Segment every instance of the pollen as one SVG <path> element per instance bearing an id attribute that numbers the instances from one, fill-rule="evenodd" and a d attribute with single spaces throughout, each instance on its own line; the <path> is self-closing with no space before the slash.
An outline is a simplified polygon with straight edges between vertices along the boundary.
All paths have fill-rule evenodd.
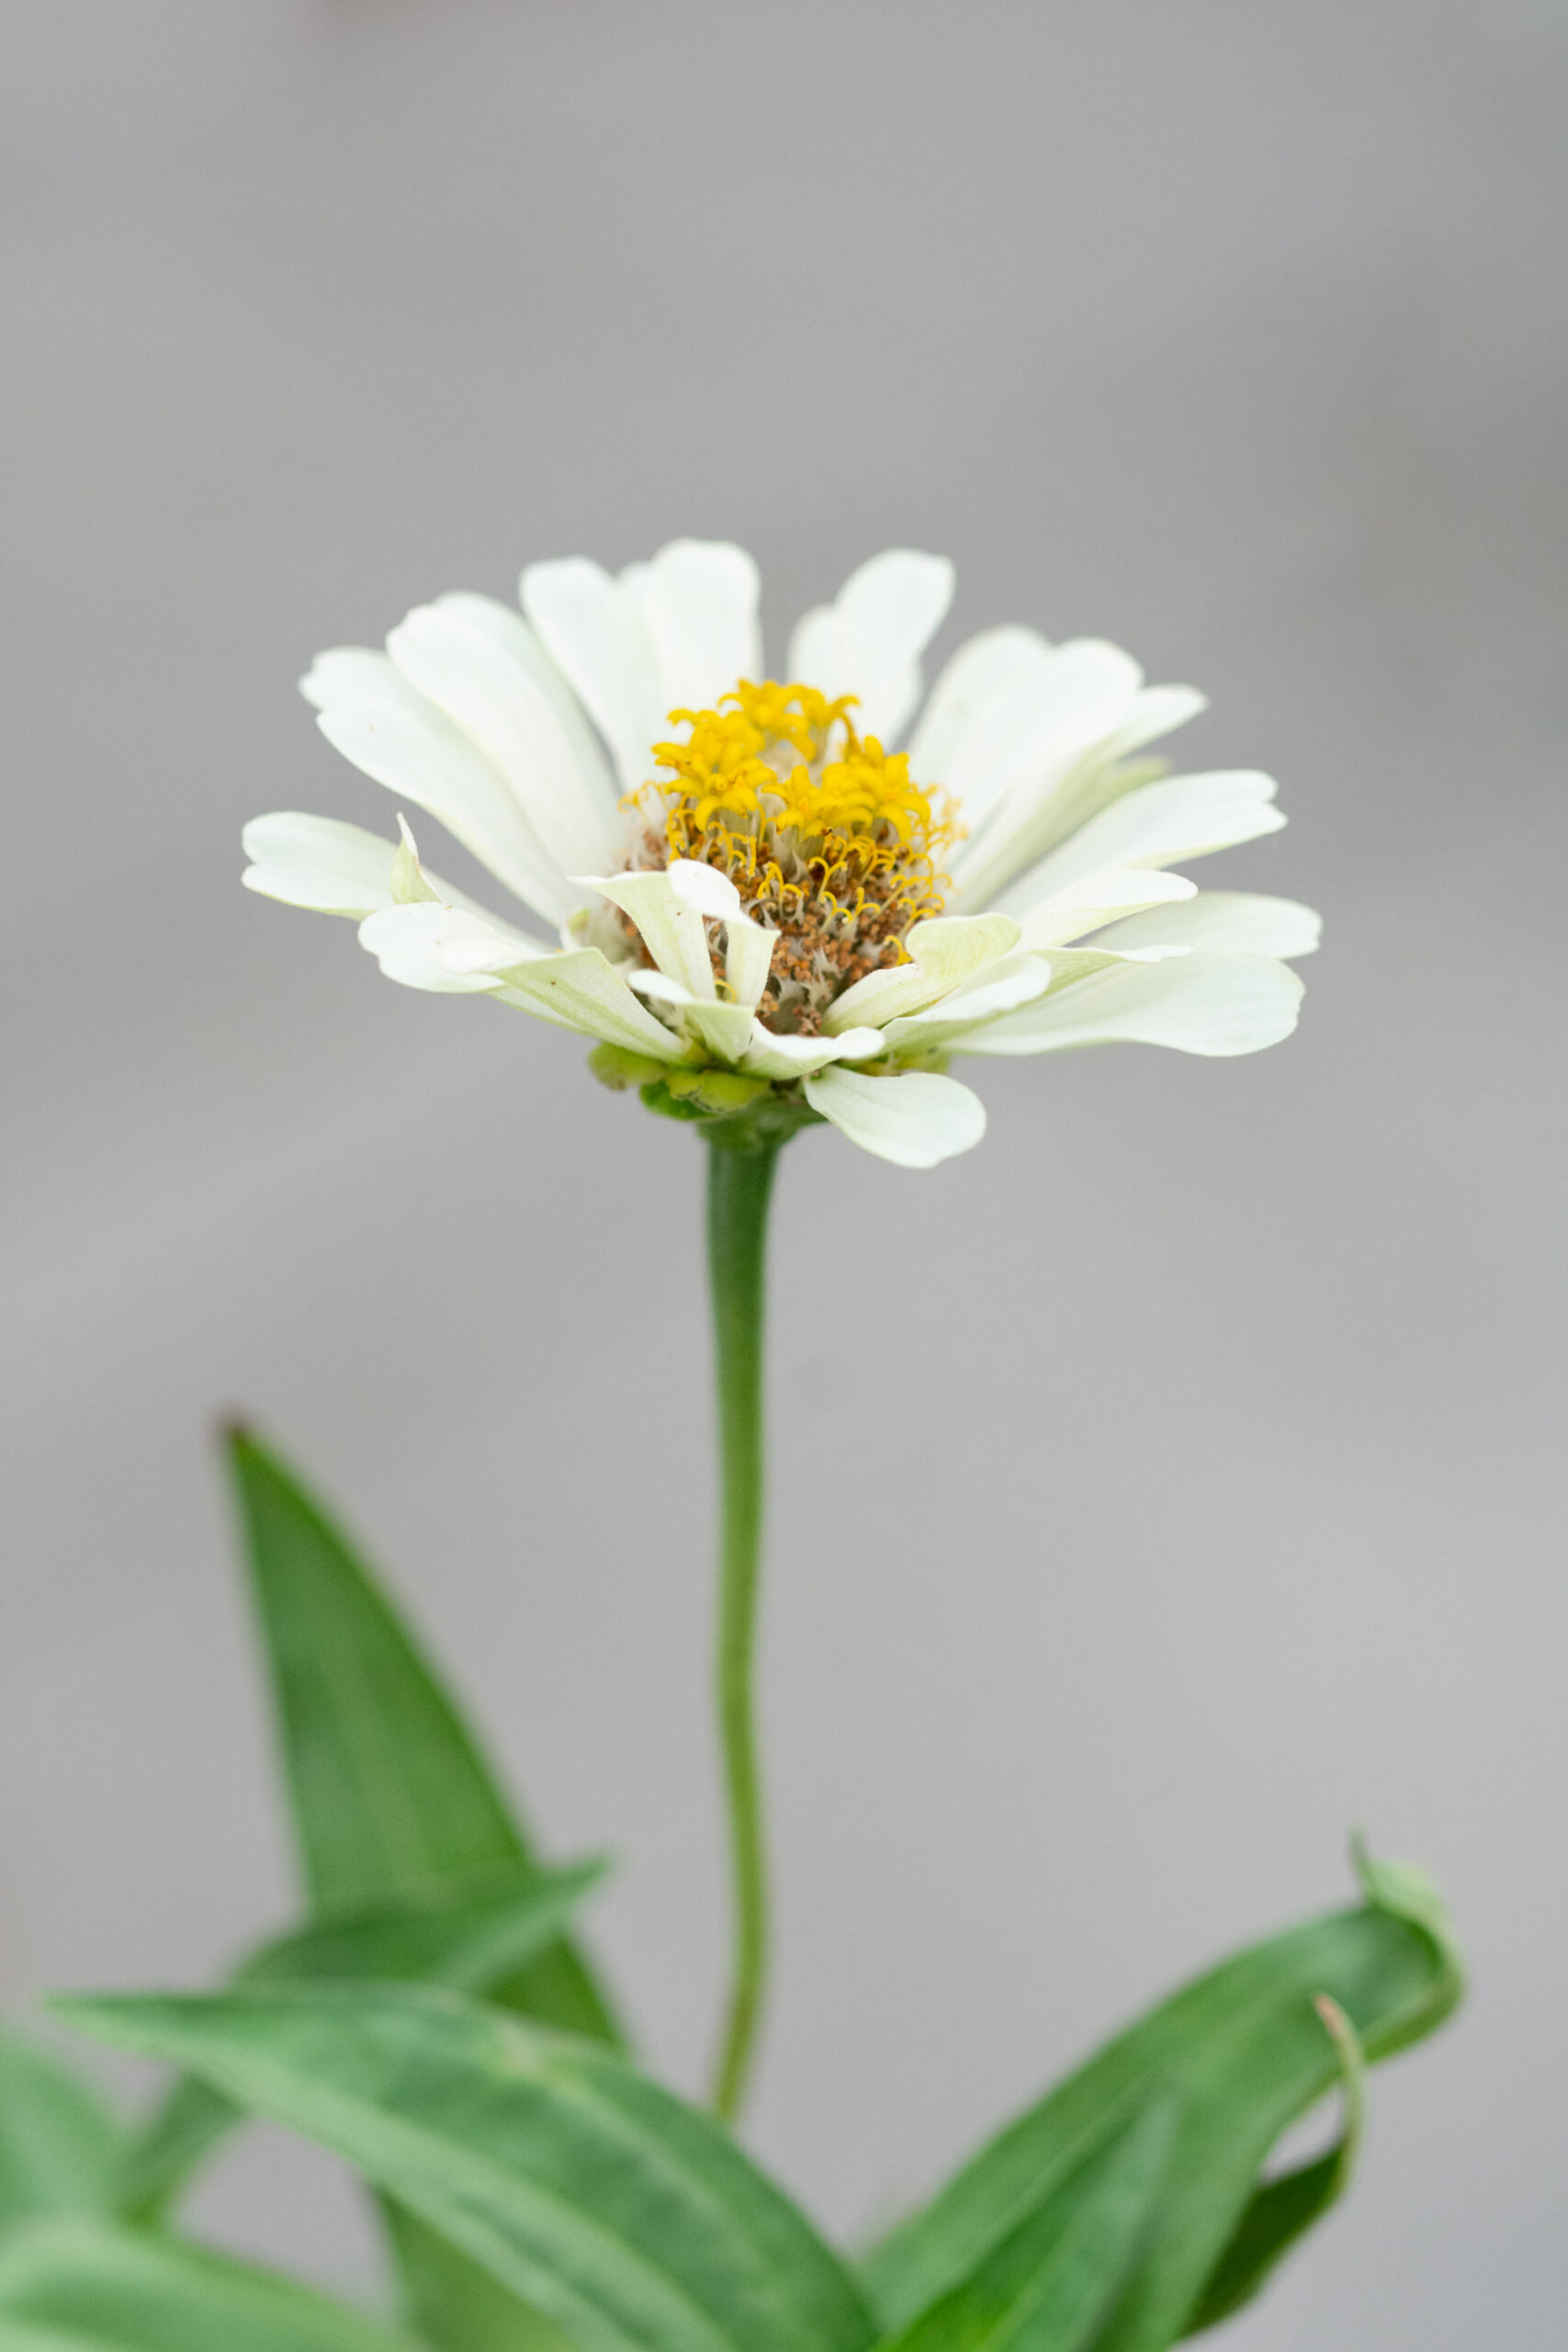
<path id="1" fill-rule="evenodd" d="M 671 711 L 670 723 L 684 736 L 654 744 L 651 757 L 661 772 L 629 800 L 643 830 L 631 863 L 647 867 L 682 857 L 712 865 L 734 881 L 747 914 L 779 935 L 760 1012 L 776 1030 L 815 1035 L 832 999 L 869 971 L 907 959 L 902 937 L 913 922 L 940 912 L 947 882 L 941 860 L 961 834 L 946 796 L 910 779 L 908 754 L 887 753 L 877 738 L 856 731 L 853 695 L 831 700 L 810 685 L 742 680 L 713 709 Z"/>

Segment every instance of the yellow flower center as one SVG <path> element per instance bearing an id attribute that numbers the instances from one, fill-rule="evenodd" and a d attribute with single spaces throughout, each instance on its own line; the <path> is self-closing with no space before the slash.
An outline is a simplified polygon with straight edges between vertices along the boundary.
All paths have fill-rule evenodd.
<path id="1" fill-rule="evenodd" d="M 960 834 L 950 803 L 910 779 L 907 754 L 887 754 L 875 737 L 857 735 L 851 715 L 856 697 L 829 698 L 808 684 L 742 681 L 712 709 L 671 711 L 671 723 L 687 735 L 652 746 L 653 760 L 665 771 L 631 798 L 647 829 L 637 864 L 663 864 L 677 856 L 714 865 L 735 882 L 747 913 L 781 935 L 761 1013 L 776 1026 L 813 1033 L 831 999 L 865 972 L 906 958 L 901 938 L 912 922 L 941 911 L 946 878 L 937 862 Z"/>

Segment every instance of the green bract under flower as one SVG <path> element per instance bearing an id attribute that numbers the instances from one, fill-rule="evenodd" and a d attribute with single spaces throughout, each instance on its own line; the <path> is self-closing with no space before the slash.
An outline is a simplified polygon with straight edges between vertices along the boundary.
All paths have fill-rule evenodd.
<path id="1" fill-rule="evenodd" d="M 581 558 L 526 570 L 520 613 L 479 595 L 449 594 L 408 615 L 380 652 L 344 648 L 320 656 L 303 685 L 331 741 L 400 799 L 436 817 L 554 939 L 486 908 L 424 868 L 406 821 L 396 842 L 333 820 L 280 812 L 246 827 L 249 887 L 293 903 L 352 917 L 389 978 L 441 993 L 483 993 L 599 1040 L 598 1074 L 737 1142 L 823 1117 L 886 1159 L 927 1167 L 980 1140 L 984 1109 L 945 1069 L 955 1054 L 1027 1054 L 1126 1039 L 1224 1056 L 1275 1044 L 1293 1028 L 1302 987 L 1283 961 L 1316 944 L 1317 918 L 1292 901 L 1197 888 L 1170 867 L 1278 829 L 1272 780 L 1247 770 L 1169 777 L 1145 748 L 1203 707 L 1190 688 L 1148 687 L 1129 655 L 1098 639 L 1053 645 L 1028 628 L 993 628 L 958 648 L 922 707 L 921 654 L 948 610 L 953 571 L 942 559 L 898 549 L 873 559 L 795 630 L 780 680 L 761 656 L 755 565 L 738 547 L 681 540 L 615 578 Z"/>

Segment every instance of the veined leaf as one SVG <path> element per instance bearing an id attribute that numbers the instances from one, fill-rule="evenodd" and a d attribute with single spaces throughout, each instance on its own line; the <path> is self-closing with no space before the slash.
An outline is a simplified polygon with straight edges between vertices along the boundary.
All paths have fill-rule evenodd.
<path id="1" fill-rule="evenodd" d="M 77 2023 L 122 2047 L 201 2074 L 230 2097 L 332 2149 L 592 2352 L 864 2352 L 874 2332 L 851 2276 L 798 2211 L 718 2127 L 601 2047 L 530 2024 L 436 1987 L 243 1987 L 220 1996 L 73 1998 L 57 2005 Z"/>
<path id="2" fill-rule="evenodd" d="M 576 1906 L 606 1872 L 607 1862 L 595 1859 L 556 1869 L 538 1869 L 520 1886 L 514 1880 L 495 1894 L 418 1904 L 377 1904 L 351 1913 L 323 1915 L 315 1922 L 263 1946 L 238 1972 L 244 1982 L 296 1982 L 351 1979 L 442 1983 L 458 1990 L 487 1994 L 512 1980 L 520 1968 L 558 1937 Z"/>
<path id="3" fill-rule="evenodd" d="M 380 1588 L 338 1530 L 275 1454 L 243 1431 L 231 1436 L 231 1462 L 273 1681 L 282 1751 L 307 1884 L 317 1912 L 488 1884 L 507 1872 L 530 1877 L 536 1866 L 529 1844 L 453 1702 Z M 573 1943 L 560 1936 L 485 1990 L 497 2004 L 619 2046 L 622 2034 L 600 1986 Z M 462 2281 L 461 2256 L 442 2259 L 426 2231 L 396 2232 L 395 2216 L 382 2199 L 395 2250 L 423 2249 L 418 2277 L 404 2276 L 405 2299 L 437 2341 L 465 2324 L 479 2290 L 464 2294 L 448 2324 L 438 2314 L 441 2284 Z M 520 2307 L 515 2319 L 522 2341 L 545 2331 Z M 172 2122 L 191 2125 L 198 2095 L 191 2089 Z"/>
<path id="4" fill-rule="evenodd" d="M 1170 2098 L 1177 2110 L 1176 2144 L 1153 2233 L 1096 2352 L 1162 2352 L 1193 2322 L 1211 2278 L 1247 2207 L 1268 2153 L 1283 2132 L 1333 2086 L 1339 2064 L 1313 2000 L 1325 1993 L 1346 2013 L 1369 2060 L 1382 2057 L 1433 2030 L 1455 2007 L 1463 1983 L 1438 1897 L 1418 1873 L 1366 1864 L 1367 1903 L 1295 1929 L 1242 1953 L 1190 1984 L 1114 2040 L 979 2153 L 923 2211 L 897 2229 L 873 2256 L 865 2275 L 886 2327 L 896 2331 L 974 2271 L 1059 2178 L 1066 2177 L 1111 2112 L 1130 2098 Z"/>
<path id="5" fill-rule="evenodd" d="M 569 2341 L 550 2321 L 506 2290 L 487 2271 L 390 2199 L 383 2200 L 384 2217 L 402 2283 L 405 2321 L 434 2352 L 569 2352 Z"/>
<path id="6" fill-rule="evenodd" d="M 333 1917 L 262 1946 L 237 1971 L 237 1982 L 386 1979 L 438 1982 L 480 1995 L 514 1979 L 519 1969 L 558 1938 L 570 1912 L 604 1873 L 604 1862 L 593 1860 L 558 1870 L 540 1870 L 520 1885 L 513 1877 L 501 1894 L 394 1905 L 384 1903 Z M 190 2077 L 180 2080 L 126 2147 L 117 2186 L 118 2208 L 132 2219 L 155 2219 L 183 2181 L 237 2120 L 240 2110 L 208 2085 Z"/>
<path id="7" fill-rule="evenodd" d="M 382 1591 L 335 1527 L 275 1454 L 241 1430 L 230 1439 L 231 1462 L 274 1686 L 282 1756 L 311 1905 L 317 1915 L 480 1887 L 533 1869 L 531 1849 L 457 1710 Z M 608 2007 L 573 1948 L 560 1940 L 491 1996 L 502 2004 L 583 2033 L 616 2039 Z"/>
<path id="8" fill-rule="evenodd" d="M 1343 2011 L 1327 1996 L 1319 1995 L 1315 2005 L 1340 2058 L 1346 2114 L 1339 2138 L 1324 2154 L 1308 2164 L 1263 2183 L 1253 2194 L 1203 2290 L 1184 2333 L 1190 2336 L 1223 2322 L 1255 2298 L 1283 2256 L 1339 2199 L 1352 2177 L 1364 2123 L 1364 2076 L 1361 2055 L 1355 2033 Z"/>
<path id="9" fill-rule="evenodd" d="M 961 2285 L 948 2291 L 878 2352 L 1085 2352 L 1125 2280 L 1150 2223 L 1170 2153 L 1176 2118 L 1168 2102 L 1135 2114 L 1109 2132 L 1079 2165 L 1055 2185 Z"/>
<path id="10" fill-rule="evenodd" d="M 36 2043 L 7 2027 L 0 2027 L 0 2226 L 31 2216 L 101 2211 L 108 2204 L 115 2170 L 124 2144 L 120 2126 L 78 2075 Z"/>
<path id="11" fill-rule="evenodd" d="M 412 2339 L 283 2278 L 169 2240 L 103 2221 L 38 2222 L 8 2234 L 0 2249 L 0 2352 L 419 2352 Z"/>

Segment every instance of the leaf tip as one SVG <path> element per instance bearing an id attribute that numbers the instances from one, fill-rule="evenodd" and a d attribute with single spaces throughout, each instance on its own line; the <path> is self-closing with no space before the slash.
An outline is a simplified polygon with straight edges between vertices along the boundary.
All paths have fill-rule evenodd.
<path id="1" fill-rule="evenodd" d="M 88 2035 L 107 2038 L 106 2028 L 100 2021 L 105 2012 L 114 2008 L 116 1996 L 77 1992 L 51 1992 L 42 1996 L 39 2006 L 74 2030 Z"/>
<path id="2" fill-rule="evenodd" d="M 1351 1838 L 1351 1861 L 1369 1907 L 1404 1923 L 1427 1939 L 1438 1967 L 1430 1991 L 1404 2026 L 1392 2026 L 1371 2053 L 1382 2058 L 1441 2021 L 1459 2004 L 1466 1987 L 1465 1969 L 1443 1896 L 1430 1876 L 1415 1865 L 1384 1860 L 1372 1856 L 1364 1835 L 1358 1830 Z"/>

